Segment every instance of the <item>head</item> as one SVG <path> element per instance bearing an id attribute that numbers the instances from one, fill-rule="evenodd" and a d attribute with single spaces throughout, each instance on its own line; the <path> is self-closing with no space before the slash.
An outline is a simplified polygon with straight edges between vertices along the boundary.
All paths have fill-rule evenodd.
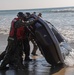
<path id="1" fill-rule="evenodd" d="M 42 17 L 42 13 L 39 13 L 38 16 L 41 17 Z"/>
<path id="2" fill-rule="evenodd" d="M 34 15 L 36 15 L 36 12 L 31 13 Z"/>
<path id="3" fill-rule="evenodd" d="M 29 17 L 30 17 L 31 14 L 28 12 L 26 12 L 26 16 Z"/>
<path id="4" fill-rule="evenodd" d="M 25 13 L 28 15 L 30 15 L 30 13 L 28 12 Z"/>
<path id="5" fill-rule="evenodd" d="M 17 17 L 20 18 L 24 18 L 24 16 L 23 12 L 18 12 Z"/>

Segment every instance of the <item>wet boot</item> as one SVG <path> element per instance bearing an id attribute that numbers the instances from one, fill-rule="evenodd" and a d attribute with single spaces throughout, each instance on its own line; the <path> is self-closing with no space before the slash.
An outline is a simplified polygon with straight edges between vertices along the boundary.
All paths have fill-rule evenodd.
<path id="1" fill-rule="evenodd" d="M 29 58 L 31 57 L 29 57 L 30 55 L 30 46 L 28 38 L 27 39 L 23 41 L 23 45 L 24 47 L 23 51 L 25 54 L 25 60 L 23 61 L 28 61 L 28 62 L 33 60 Z"/>
<path id="2" fill-rule="evenodd" d="M 9 68 L 5 66 L 9 63 L 9 60 L 5 58 L 2 62 L 0 68 L 0 70 L 4 70 Z"/>

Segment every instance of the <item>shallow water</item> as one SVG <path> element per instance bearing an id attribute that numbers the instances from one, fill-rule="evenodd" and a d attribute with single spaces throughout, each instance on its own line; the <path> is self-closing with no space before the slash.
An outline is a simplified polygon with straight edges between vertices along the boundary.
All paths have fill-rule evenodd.
<path id="1" fill-rule="evenodd" d="M 25 62 L 24 65 L 25 65 L 25 69 L 23 70 L 12 70 L 14 69 L 10 70 L 6 70 L 0 71 L 0 75 L 51 75 L 57 72 L 61 69 L 63 69 L 59 67 L 58 69 L 58 67 L 54 69 L 53 68 L 51 69 L 50 65 L 49 65 L 43 57 L 44 56 L 35 56 L 37 57 L 33 56 L 32 59 L 33 57 L 33 61 L 29 62 Z"/>
<path id="2" fill-rule="evenodd" d="M 31 54 L 31 58 L 34 59 L 33 61 L 28 63 L 26 62 L 24 62 L 25 68 L 24 70 L 6 70 L 0 71 L 0 75 L 74 75 L 74 67 L 73 66 L 69 67 L 70 66 L 64 66 L 63 68 L 61 67 L 52 68 L 49 66 L 52 66 L 48 63 L 46 61 L 42 55 L 41 56 L 39 49 L 37 52 L 38 56 L 32 56 Z M 4 35 L 0 34 L 0 52 L 2 52 L 5 48 L 7 44 L 7 39 L 8 35 Z M 70 45 L 74 47 L 74 44 L 72 44 Z M 31 48 L 32 47 L 34 46 L 31 44 Z M 32 48 L 31 49 L 32 52 Z"/>

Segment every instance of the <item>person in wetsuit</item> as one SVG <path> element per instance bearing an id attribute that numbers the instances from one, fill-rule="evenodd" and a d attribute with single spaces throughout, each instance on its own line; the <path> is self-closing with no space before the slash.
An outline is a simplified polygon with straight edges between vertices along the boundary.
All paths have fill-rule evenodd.
<path id="1" fill-rule="evenodd" d="M 30 55 L 29 51 L 30 53 L 29 44 L 27 38 L 28 37 L 26 33 L 27 33 L 26 28 L 27 25 L 30 25 L 34 23 L 36 21 L 32 22 L 29 22 L 31 23 L 24 21 L 24 14 L 21 12 L 20 12 L 17 14 L 18 18 L 15 18 L 12 20 L 11 27 L 8 39 L 8 44 L 5 51 L 3 52 L 5 53 L 1 53 L 5 56 L 3 57 L 2 55 L 3 59 L 3 60 L 1 64 L 0 69 L 4 69 L 8 63 L 10 66 L 13 66 L 17 68 L 22 68 L 23 66 L 22 62 L 23 60 L 22 56 L 23 54 L 23 50 L 25 53 L 25 61 L 31 61 L 30 57 L 29 59 L 29 53 Z"/>

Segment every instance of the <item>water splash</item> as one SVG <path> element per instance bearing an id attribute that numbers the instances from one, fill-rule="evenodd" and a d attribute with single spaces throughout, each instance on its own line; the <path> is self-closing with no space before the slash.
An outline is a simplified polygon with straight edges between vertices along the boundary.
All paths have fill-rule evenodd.
<path id="1" fill-rule="evenodd" d="M 64 58 L 64 62 L 66 66 L 74 66 L 74 49 L 72 48 L 71 47 L 69 43 L 65 41 L 66 42 L 62 42 L 60 45 L 60 49 L 62 54 Z"/>
<path id="2" fill-rule="evenodd" d="M 74 66 L 74 49 L 72 49 L 72 52 L 71 50 L 67 56 L 65 56 L 65 60 L 64 61 L 67 66 Z"/>

